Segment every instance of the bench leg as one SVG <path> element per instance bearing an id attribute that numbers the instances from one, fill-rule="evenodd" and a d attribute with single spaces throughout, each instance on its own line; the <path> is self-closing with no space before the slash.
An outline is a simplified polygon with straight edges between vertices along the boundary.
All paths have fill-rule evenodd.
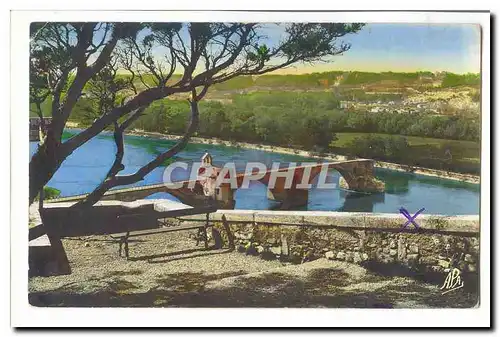
<path id="1" fill-rule="evenodd" d="M 129 255 L 129 251 L 128 240 L 130 232 L 127 232 L 124 238 L 124 249 L 125 257 L 128 261 Z"/>
<path id="2" fill-rule="evenodd" d="M 129 232 L 127 232 L 125 236 L 120 238 L 119 245 L 119 257 L 122 257 L 122 249 L 124 252 L 125 258 L 128 259 L 129 257 L 129 249 L 128 244 Z"/>
<path id="3" fill-rule="evenodd" d="M 209 213 L 207 213 L 206 216 L 206 222 L 203 228 L 204 240 L 205 245 L 205 249 L 208 249 L 208 235 L 207 230 L 209 223 Z"/>
<path id="4" fill-rule="evenodd" d="M 222 221 L 224 228 L 225 228 L 228 239 L 229 247 L 232 250 L 236 249 L 235 248 L 234 238 L 231 231 L 230 227 L 225 216 L 225 214 L 223 214 L 222 217 Z"/>
<path id="5" fill-rule="evenodd" d="M 128 241 L 129 240 L 125 241 L 125 248 L 124 246 L 125 253 L 125 257 L 128 261 L 129 257 L 129 250 Z"/>

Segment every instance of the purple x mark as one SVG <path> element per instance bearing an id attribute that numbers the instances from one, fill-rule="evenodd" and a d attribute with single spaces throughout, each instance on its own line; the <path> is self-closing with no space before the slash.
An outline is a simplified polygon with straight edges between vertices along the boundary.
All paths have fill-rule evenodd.
<path id="1" fill-rule="evenodd" d="M 419 229 L 419 225 L 414 221 L 417 216 L 426 209 L 424 208 L 423 208 L 416 212 L 414 216 L 409 215 L 411 214 L 404 208 L 402 206 L 399 210 L 401 214 L 403 214 L 408 220 L 403 226 L 401 230 L 401 231 L 404 229 L 411 223 L 416 227 L 415 230 L 417 230 Z"/>

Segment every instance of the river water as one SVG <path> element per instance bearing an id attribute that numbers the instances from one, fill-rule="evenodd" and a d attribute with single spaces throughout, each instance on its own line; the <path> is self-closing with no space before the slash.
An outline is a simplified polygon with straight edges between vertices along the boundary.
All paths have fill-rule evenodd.
<path id="1" fill-rule="evenodd" d="M 405 207 L 412 215 L 420 208 L 425 208 L 424 214 L 462 215 L 479 213 L 479 185 L 383 169 L 376 169 L 375 176 L 386 183 L 386 193 L 369 195 L 336 189 L 312 189 L 309 193 L 309 204 L 299 209 L 304 210 L 321 210 L 355 212 L 397 213 L 400 207 Z M 111 134 L 101 134 L 78 149 L 67 159 L 49 182 L 48 186 L 59 189 L 62 197 L 90 192 L 104 177 L 113 161 L 116 148 Z M 302 163 L 315 161 L 310 158 L 256 150 L 216 145 L 190 144 L 174 158 L 190 163 L 198 162 L 203 154 L 208 151 L 213 157 L 215 166 L 221 166 L 226 162 L 235 162 L 238 171 L 243 171 L 247 162 L 264 162 L 269 168 L 274 161 L 286 166 L 291 162 Z M 125 136 L 124 174 L 132 173 L 159 154 L 175 142 L 136 136 Z M 253 182 L 248 189 L 240 189 L 235 193 L 236 209 L 276 209 L 279 204 L 266 198 L 267 187 L 259 182 Z M 134 185 L 141 185 L 161 183 L 165 167 L 159 167 L 146 176 L 144 180 Z M 181 169 L 175 169 L 173 173 L 173 180 L 188 179 L 188 173 Z M 327 183 L 338 183 L 340 175 L 334 170 L 330 170 Z M 166 193 L 158 193 L 148 197 L 176 199 Z M 30 142 L 30 155 L 36 151 L 37 142 Z M 69 130 L 65 134 L 66 138 L 79 130 Z"/>

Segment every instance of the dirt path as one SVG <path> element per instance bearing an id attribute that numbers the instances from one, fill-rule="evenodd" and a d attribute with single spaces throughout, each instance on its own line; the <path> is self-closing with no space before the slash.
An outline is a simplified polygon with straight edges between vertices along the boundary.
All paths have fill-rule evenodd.
<path id="1" fill-rule="evenodd" d="M 442 296 L 438 285 L 430 285 L 405 277 L 390 277 L 375 274 L 357 265 L 343 262 L 321 259 L 299 265 L 284 264 L 278 261 L 266 261 L 260 258 L 226 250 L 205 250 L 189 237 L 188 231 L 164 235 L 154 235 L 136 238 L 130 245 L 131 260 L 127 261 L 117 256 L 117 245 L 104 236 L 63 240 L 73 271 L 71 275 L 31 278 L 29 282 L 30 304 L 38 306 L 75 306 L 84 307 L 121 306 L 148 307 L 152 306 L 209 307 L 351 307 L 374 308 L 433 307 L 472 307 L 477 301 L 477 294 L 460 289 Z"/>

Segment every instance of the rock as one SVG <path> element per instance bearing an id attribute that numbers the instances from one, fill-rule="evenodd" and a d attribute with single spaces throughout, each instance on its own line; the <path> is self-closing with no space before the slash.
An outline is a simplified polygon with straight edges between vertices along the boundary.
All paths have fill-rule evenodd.
<path id="1" fill-rule="evenodd" d="M 391 240 L 389 247 L 392 249 L 396 248 L 397 246 L 397 244 L 395 240 Z"/>
<path id="2" fill-rule="evenodd" d="M 412 254 L 418 254 L 419 252 L 419 246 L 414 244 L 410 245 L 409 249 Z"/>
<path id="3" fill-rule="evenodd" d="M 277 255 L 281 254 L 281 247 L 271 247 L 270 250 L 273 254 Z"/>
<path id="4" fill-rule="evenodd" d="M 396 260 L 392 257 L 386 256 L 382 258 L 381 261 L 382 263 L 391 264 L 389 263 L 394 263 L 395 261 Z"/>
<path id="5" fill-rule="evenodd" d="M 466 263 L 467 262 L 470 263 L 474 263 L 475 261 L 471 254 L 466 254 L 464 259 Z"/>
<path id="6" fill-rule="evenodd" d="M 477 269 L 475 264 L 468 264 L 467 266 L 467 270 L 470 272 L 476 272 Z"/>
<path id="7" fill-rule="evenodd" d="M 408 254 L 407 257 L 408 262 L 411 263 L 418 263 L 418 258 L 419 258 L 418 254 Z"/>
<path id="8" fill-rule="evenodd" d="M 397 256 L 398 260 L 402 261 L 406 259 L 407 254 L 406 247 L 405 249 L 404 244 L 399 244 L 397 250 Z"/>
<path id="9" fill-rule="evenodd" d="M 264 250 L 265 250 L 263 246 L 259 245 L 255 247 L 257 248 L 256 249 L 257 253 L 258 253 L 260 254 L 264 252 Z"/>
<path id="10" fill-rule="evenodd" d="M 356 248 L 355 246 L 353 250 L 356 252 L 359 252 L 360 251 L 360 247 L 356 246 Z"/>
<path id="11" fill-rule="evenodd" d="M 344 260 L 346 258 L 346 254 L 343 252 L 338 252 L 336 256 L 336 259 L 340 260 Z"/>
<path id="12" fill-rule="evenodd" d="M 345 261 L 348 262 L 353 262 L 354 258 L 353 256 L 353 252 L 349 251 L 347 253 L 346 251 L 346 256 Z"/>
<path id="13" fill-rule="evenodd" d="M 359 252 L 355 252 L 353 255 L 353 261 L 354 263 L 358 263 L 362 261 L 361 254 Z"/>
<path id="14" fill-rule="evenodd" d="M 438 237 L 433 237 L 432 239 L 434 244 L 437 245 L 441 244 L 440 243 L 440 241 Z"/>
<path id="15" fill-rule="evenodd" d="M 428 265 L 432 265 L 436 263 L 437 261 L 437 259 L 432 256 L 425 256 L 420 258 L 420 263 L 423 264 Z"/>
<path id="16" fill-rule="evenodd" d="M 84 245 L 85 247 L 89 247 L 90 245 L 90 243 L 89 242 L 85 242 Z"/>
<path id="17" fill-rule="evenodd" d="M 397 255 L 398 251 L 395 249 L 390 249 L 389 255 L 393 257 Z"/>
<path id="18" fill-rule="evenodd" d="M 441 260 L 446 260 L 447 258 L 447 257 L 442 255 L 438 255 L 438 259 Z"/>
<path id="19" fill-rule="evenodd" d="M 266 241 L 266 243 L 270 244 L 271 245 L 272 245 L 276 244 L 277 240 L 274 238 L 268 238 Z"/>
<path id="20" fill-rule="evenodd" d="M 390 249 L 386 247 L 387 248 L 383 248 L 382 251 L 383 253 L 388 254 L 390 253 Z"/>
<path id="21" fill-rule="evenodd" d="M 329 248 L 326 248 L 326 247 L 322 249 L 322 252 L 325 253 L 329 251 Z"/>
<path id="22" fill-rule="evenodd" d="M 253 234 L 251 233 L 240 233 L 240 238 L 246 240 L 250 240 L 252 238 Z"/>
<path id="23" fill-rule="evenodd" d="M 388 244 L 388 240 L 382 240 L 382 246 L 384 246 Z"/>
<path id="24" fill-rule="evenodd" d="M 450 266 L 450 262 L 446 260 L 440 260 L 442 259 L 438 260 L 438 265 L 444 268 L 449 268 Z"/>
<path id="25" fill-rule="evenodd" d="M 361 256 L 362 257 L 362 261 L 367 261 L 369 259 L 369 255 L 366 253 L 362 253 Z"/>
<path id="26" fill-rule="evenodd" d="M 282 245 L 281 247 L 281 251 L 282 255 L 288 256 L 290 254 L 289 247 L 286 236 L 285 237 L 282 233 L 281 238 Z"/>
<path id="27" fill-rule="evenodd" d="M 333 260 L 335 256 L 334 252 L 333 251 L 329 251 L 325 253 L 325 257 L 330 260 Z"/>

